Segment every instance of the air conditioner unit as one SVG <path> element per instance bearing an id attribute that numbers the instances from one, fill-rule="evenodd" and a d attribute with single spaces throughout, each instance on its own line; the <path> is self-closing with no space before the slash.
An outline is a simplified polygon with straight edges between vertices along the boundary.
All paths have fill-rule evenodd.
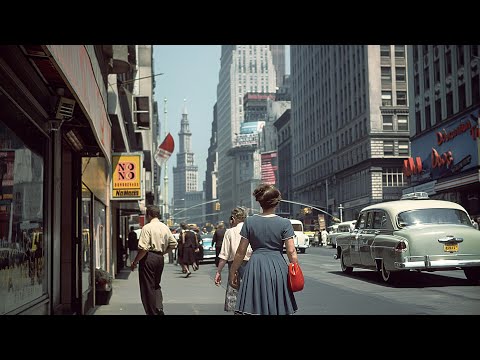
<path id="1" fill-rule="evenodd" d="M 66 121 L 70 120 L 73 116 L 74 109 L 76 101 L 74 100 L 60 96 L 55 109 L 55 118 L 59 120 L 63 120 Z"/>

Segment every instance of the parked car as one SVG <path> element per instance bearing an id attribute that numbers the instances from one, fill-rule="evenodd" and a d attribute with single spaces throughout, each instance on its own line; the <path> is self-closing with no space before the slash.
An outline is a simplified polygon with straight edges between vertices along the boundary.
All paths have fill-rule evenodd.
<path id="1" fill-rule="evenodd" d="M 401 281 L 401 275 L 410 270 L 429 271 L 463 270 L 467 279 L 474 283 L 480 282 L 480 232 L 473 227 L 469 215 L 461 205 L 448 201 L 428 199 L 427 193 L 406 194 L 400 200 L 370 205 L 361 210 L 355 228 L 352 233 L 338 236 L 335 258 L 340 259 L 342 272 L 349 274 L 356 268 L 375 270 L 380 274 L 383 281 L 387 283 L 396 283 Z"/>
<path id="2" fill-rule="evenodd" d="M 214 261 L 216 256 L 215 248 L 212 244 L 213 239 L 213 235 L 207 234 L 203 234 L 200 243 L 203 249 L 203 255 L 200 260 L 200 262 Z"/>
<path id="3" fill-rule="evenodd" d="M 289 219 L 293 227 L 295 234 L 294 241 L 297 252 L 304 253 L 306 252 L 306 250 L 310 245 L 309 241 L 309 237 L 304 233 L 304 229 L 303 224 L 300 220 L 293 219 Z M 284 247 L 285 249 L 285 244 Z"/>
<path id="4" fill-rule="evenodd" d="M 352 221 L 347 221 L 339 223 L 336 227 L 335 233 L 331 234 L 330 240 L 330 244 L 332 248 L 336 248 L 337 246 L 337 237 L 342 234 L 349 234 L 354 229 L 356 222 L 356 220 L 350 220 Z M 328 234 L 327 237 L 327 245 L 329 240 L 328 239 Z"/>

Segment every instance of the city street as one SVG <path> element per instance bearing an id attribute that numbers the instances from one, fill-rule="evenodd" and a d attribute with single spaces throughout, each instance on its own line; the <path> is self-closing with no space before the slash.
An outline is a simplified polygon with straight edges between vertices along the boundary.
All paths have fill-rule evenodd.
<path id="1" fill-rule="evenodd" d="M 462 271 L 427 273 L 412 272 L 406 278 L 404 283 L 397 287 L 386 285 L 379 279 L 379 275 L 372 271 L 355 269 L 351 276 L 341 273 L 339 260 L 332 259 L 336 250 L 329 247 L 310 247 L 305 254 L 299 254 L 299 260 L 305 276 L 305 289 L 295 294 L 299 309 L 296 315 L 480 315 L 480 286 L 471 285 L 466 279 Z M 223 283 L 219 288 L 213 284 L 215 269 L 214 263 L 202 264 L 199 270 L 185 279 L 178 266 L 166 263 L 162 283 L 164 298 L 164 310 L 167 315 L 232 315 L 223 311 L 223 305 L 227 275 L 226 267 L 222 273 Z M 97 307 L 95 315 L 144 315 L 139 295 L 138 280 L 138 271 L 132 272 L 126 269 L 121 272 L 121 277 L 114 280 L 114 291 L 110 304 Z"/>

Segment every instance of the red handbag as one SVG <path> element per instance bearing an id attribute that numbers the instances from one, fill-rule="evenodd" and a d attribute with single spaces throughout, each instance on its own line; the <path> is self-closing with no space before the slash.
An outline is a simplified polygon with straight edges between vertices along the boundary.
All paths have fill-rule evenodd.
<path id="1" fill-rule="evenodd" d="M 293 292 L 301 291 L 304 287 L 304 278 L 303 273 L 298 263 L 289 263 L 288 268 L 288 285 L 289 289 Z"/>

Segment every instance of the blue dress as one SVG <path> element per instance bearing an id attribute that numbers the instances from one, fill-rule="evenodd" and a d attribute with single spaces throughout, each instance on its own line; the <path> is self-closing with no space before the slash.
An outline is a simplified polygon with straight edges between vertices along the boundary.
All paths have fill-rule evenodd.
<path id="1" fill-rule="evenodd" d="M 235 314 L 283 315 L 294 314 L 298 309 L 293 292 L 288 287 L 287 283 L 288 265 L 283 253 L 283 244 L 285 240 L 294 236 L 294 231 L 290 221 L 277 215 L 269 216 L 253 215 L 245 219 L 240 235 L 249 240 L 253 252 L 245 267 L 238 292 L 235 310 Z"/>

